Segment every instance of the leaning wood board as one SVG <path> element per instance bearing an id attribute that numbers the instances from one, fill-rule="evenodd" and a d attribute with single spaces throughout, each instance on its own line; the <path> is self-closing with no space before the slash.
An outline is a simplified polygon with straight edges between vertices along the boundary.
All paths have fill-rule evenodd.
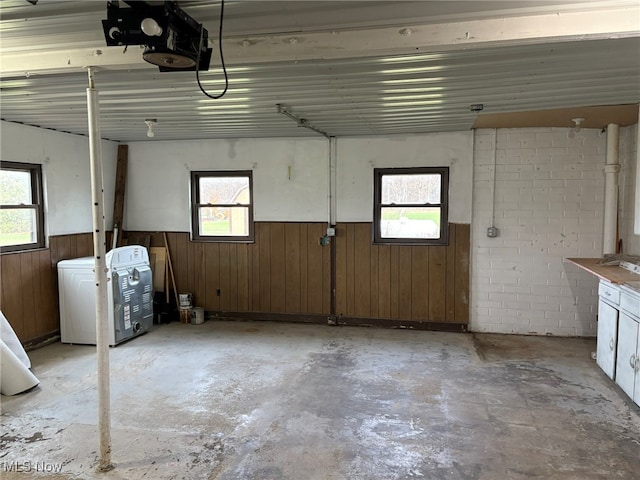
<path id="1" fill-rule="evenodd" d="M 618 266 L 606 265 L 599 264 L 602 259 L 598 258 L 565 258 L 566 261 L 574 264 L 580 268 L 585 270 L 595 275 L 600 278 L 608 281 L 614 284 L 624 284 L 629 282 L 638 281 L 639 276 Z"/>

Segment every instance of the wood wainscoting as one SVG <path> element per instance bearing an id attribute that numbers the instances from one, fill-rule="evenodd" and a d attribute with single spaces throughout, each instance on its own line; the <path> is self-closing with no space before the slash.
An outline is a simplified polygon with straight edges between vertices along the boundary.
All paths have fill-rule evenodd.
<path id="1" fill-rule="evenodd" d="M 193 243 L 186 232 L 169 232 L 167 237 L 179 293 L 192 292 L 196 305 L 221 315 L 305 322 L 318 322 L 333 316 L 338 324 L 370 324 L 451 330 L 465 330 L 469 320 L 469 281 L 470 225 L 451 224 L 449 246 L 403 246 L 371 245 L 371 223 L 339 223 L 333 247 L 319 245 L 326 230 L 326 223 L 255 222 L 255 243 Z M 29 252 L 7 253 L 0 256 L 1 292 L 0 307 L 23 343 L 30 344 L 59 333 L 57 263 L 61 260 L 93 255 L 91 233 L 49 237 L 49 248 Z M 151 246 L 164 246 L 162 232 L 128 232 L 129 239 L 141 234 L 150 238 Z M 331 267 L 331 248 L 335 248 L 335 312 L 331 311 L 332 276 Z"/>
<path id="2" fill-rule="evenodd" d="M 193 243 L 187 233 L 167 233 L 168 241 L 179 291 L 193 293 L 197 305 L 217 314 L 231 313 L 235 316 L 243 316 L 242 312 L 272 314 L 264 317 L 275 320 L 280 313 L 283 320 L 296 320 L 295 314 L 300 315 L 300 321 L 317 321 L 317 315 L 335 315 L 339 324 L 377 324 L 387 326 L 401 325 L 419 328 L 466 330 L 469 320 L 470 224 L 450 224 L 450 242 L 448 246 L 418 246 L 372 245 L 372 223 L 341 223 L 336 226 L 335 312 L 331 312 L 331 248 L 318 242 L 327 229 L 324 223 L 255 222 L 255 243 Z M 151 235 L 151 246 L 162 246 L 162 235 L 136 231 L 135 235 Z M 258 318 L 254 315 L 243 315 L 247 318 Z"/>
<path id="3" fill-rule="evenodd" d="M 1 285 L 0 308 L 23 344 L 31 344 L 58 334 L 60 328 L 58 295 L 57 262 L 61 260 L 93 255 L 92 233 L 80 233 L 82 234 L 63 235 L 49 237 L 49 248 L 23 252 L 5 253 L 0 256 L 0 277 Z"/>
<path id="4" fill-rule="evenodd" d="M 330 315 L 330 249 L 320 245 L 319 240 L 326 231 L 326 223 L 312 223 L 255 222 L 255 243 L 213 243 L 191 242 L 188 233 L 172 232 L 166 233 L 177 286 L 179 293 L 193 293 L 195 305 L 214 312 L 255 312 L 279 314 L 315 314 Z M 164 246 L 162 233 L 144 232 L 127 232 L 127 238 L 134 243 L 136 238 L 150 236 L 151 246 Z"/>
<path id="5" fill-rule="evenodd" d="M 391 320 L 419 329 L 422 322 L 439 329 L 466 330 L 469 320 L 470 224 L 450 224 L 449 246 L 420 246 L 372 245 L 372 223 L 343 223 L 337 225 L 336 250 L 336 316 L 345 323 L 357 323 L 358 319 L 376 319 L 371 323 L 389 326 L 394 324 Z"/>

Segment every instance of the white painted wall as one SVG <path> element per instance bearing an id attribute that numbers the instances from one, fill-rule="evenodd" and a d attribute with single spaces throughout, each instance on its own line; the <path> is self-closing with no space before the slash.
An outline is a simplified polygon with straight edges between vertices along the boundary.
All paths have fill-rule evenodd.
<path id="1" fill-rule="evenodd" d="M 329 145 L 327 139 L 279 139 L 205 140 L 174 142 L 138 142 L 129 144 L 129 162 L 126 204 L 125 228 L 129 230 L 150 230 L 189 231 L 189 190 L 190 172 L 196 170 L 253 170 L 254 202 L 255 221 L 291 221 L 328 222 L 328 163 Z M 338 138 L 337 143 L 337 221 L 372 221 L 373 203 L 373 167 L 450 166 L 450 222 L 471 223 L 472 135 L 468 132 L 374 138 Z M 287 177 L 291 165 L 291 180 Z"/>
<path id="2" fill-rule="evenodd" d="M 471 213 L 473 162 L 473 136 L 471 132 L 454 132 L 419 135 L 401 135 L 389 137 L 341 138 L 337 139 L 337 222 L 371 222 L 373 218 L 373 169 L 389 167 L 437 166 L 450 166 L 450 194 L 449 221 L 453 223 L 471 223 Z"/>
<path id="3" fill-rule="evenodd" d="M 129 161 L 126 198 L 125 228 L 129 230 L 141 230 L 190 231 L 190 172 L 197 170 L 253 170 L 254 216 L 255 221 L 328 221 L 328 139 L 262 139 L 137 142 L 129 144 Z M 291 179 L 289 179 L 289 166 L 291 166 Z"/>
<path id="4" fill-rule="evenodd" d="M 45 221 L 47 234 L 52 236 L 66 234 L 92 232 L 92 223 L 89 148 L 88 138 L 19 124 L 2 121 L 0 125 L 0 158 L 5 161 L 33 163 L 42 165 L 45 195 Z M 117 143 L 103 140 L 103 177 L 105 189 L 105 212 L 106 228 L 110 229 L 112 225 L 117 147 Z"/>
<path id="5" fill-rule="evenodd" d="M 585 129 L 570 138 L 568 129 L 554 128 L 498 129 L 495 203 L 496 225 L 501 232 L 498 238 L 486 238 L 486 229 L 491 223 L 494 130 L 477 130 L 474 153 L 474 189 L 472 235 L 471 316 L 470 327 L 472 331 L 506 333 L 592 336 L 596 333 L 597 281 L 595 277 L 563 261 L 568 257 L 600 257 L 602 252 L 604 173 L 606 138 L 599 130 Z"/>
<path id="6" fill-rule="evenodd" d="M 637 151 L 638 147 L 637 143 L 638 133 L 637 135 L 638 124 L 628 127 L 622 127 L 620 130 L 620 160 L 621 168 L 619 180 L 619 184 L 620 212 L 619 216 L 620 234 L 623 244 L 623 252 L 629 254 L 640 255 L 640 235 L 634 233 L 634 219 L 636 200 L 636 191 L 640 191 L 640 186 L 636 185 L 638 162 Z"/>

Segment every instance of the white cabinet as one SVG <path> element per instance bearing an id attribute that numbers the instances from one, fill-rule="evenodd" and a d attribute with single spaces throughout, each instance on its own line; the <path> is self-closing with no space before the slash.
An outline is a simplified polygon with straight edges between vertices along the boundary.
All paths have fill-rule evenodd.
<path id="1" fill-rule="evenodd" d="M 605 374 L 615 381 L 626 394 L 640 406 L 640 293 L 626 286 L 614 285 L 602 279 L 599 286 L 597 349 L 596 361 Z"/>
<path id="2" fill-rule="evenodd" d="M 624 312 L 621 311 L 619 321 L 619 332 L 617 354 L 616 372 L 615 381 L 627 395 L 632 398 L 635 402 L 640 404 L 640 365 L 638 345 L 640 340 L 640 331 L 639 322 Z"/>
<path id="3" fill-rule="evenodd" d="M 607 376 L 614 380 L 615 377 L 618 329 L 618 317 L 619 313 L 618 309 L 600 298 L 598 306 L 597 350 L 597 363 Z"/>
<path id="4" fill-rule="evenodd" d="M 620 308 L 618 328 L 618 339 L 615 380 L 622 390 L 633 399 L 636 404 L 640 405 L 640 294 L 623 287 L 620 294 Z"/>

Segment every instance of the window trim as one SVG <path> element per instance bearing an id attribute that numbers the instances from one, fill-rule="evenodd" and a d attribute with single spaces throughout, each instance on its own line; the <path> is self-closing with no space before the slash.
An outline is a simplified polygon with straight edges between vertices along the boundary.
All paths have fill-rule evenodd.
<path id="1" fill-rule="evenodd" d="M 6 161 L 0 161 L 0 169 L 7 170 L 26 171 L 30 172 L 31 184 L 32 203 L 27 205 L 23 204 L 11 205 L 0 205 L 0 209 L 6 210 L 25 209 L 35 210 L 36 218 L 36 242 L 23 244 L 9 245 L 0 247 L 0 253 L 10 253 L 22 251 L 27 251 L 45 248 L 46 243 L 45 238 L 44 205 L 42 166 L 41 164 L 37 164 Z"/>
<path id="2" fill-rule="evenodd" d="M 374 194 L 373 229 L 373 244 L 388 245 L 434 245 L 445 246 L 449 244 L 449 221 L 448 217 L 449 203 L 449 167 L 404 167 L 402 168 L 374 168 Z M 441 179 L 441 186 L 442 198 L 440 204 L 428 204 L 440 208 L 440 237 L 432 239 L 408 238 L 386 238 L 381 236 L 380 229 L 381 211 L 383 207 L 393 207 L 398 205 L 382 204 L 382 177 L 386 175 L 392 175 L 394 174 L 398 175 L 427 174 L 439 174 Z M 424 207 L 424 204 L 408 204 L 402 206 L 413 207 Z"/>
<path id="3" fill-rule="evenodd" d="M 211 242 L 250 243 L 254 243 L 254 217 L 253 208 L 254 204 L 253 199 L 253 179 L 251 170 L 242 170 L 232 171 L 191 171 L 191 231 L 192 241 L 199 242 Z M 247 236 L 219 236 L 201 235 L 199 225 L 199 209 L 202 207 L 217 206 L 227 207 L 234 207 L 238 204 L 220 204 L 198 203 L 200 196 L 200 191 L 199 180 L 206 177 L 248 177 L 249 183 L 249 203 L 248 205 L 249 217 L 248 221 L 249 231 Z"/>

